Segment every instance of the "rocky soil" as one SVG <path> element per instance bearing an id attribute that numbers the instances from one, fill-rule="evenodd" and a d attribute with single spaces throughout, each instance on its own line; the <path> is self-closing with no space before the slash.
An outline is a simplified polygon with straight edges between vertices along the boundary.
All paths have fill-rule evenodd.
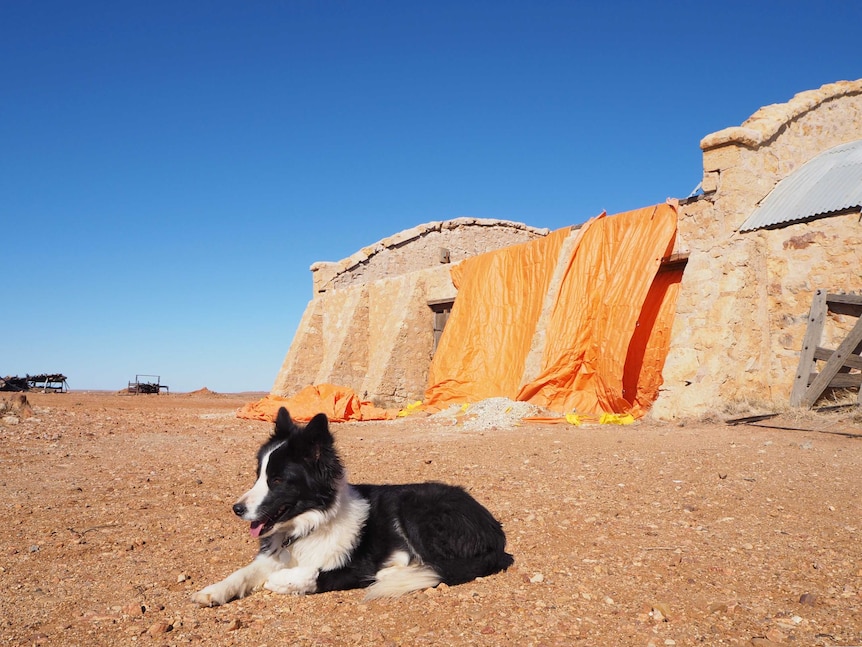
<path id="1" fill-rule="evenodd" d="M 12 645 L 114 646 L 192 644 L 261 646 L 302 645 L 861 645 L 862 629 L 862 414 L 852 412 L 789 415 L 741 425 L 694 421 L 674 425 L 643 421 L 627 426 L 475 424 L 476 416 L 410 417 L 389 422 L 334 425 L 341 453 L 354 482 L 447 481 L 464 485 L 503 522 L 515 563 L 507 572 L 456 587 L 443 586 L 397 599 L 363 603 L 361 590 L 303 597 L 279 596 L 263 591 L 220 608 L 197 608 L 188 596 L 251 560 L 257 549 L 244 524 L 233 516 L 229 505 L 253 482 L 255 449 L 271 430 L 269 424 L 236 419 L 235 410 L 258 394 L 231 396 L 208 393 L 141 396 L 74 393 L 28 395 L 32 416 L 7 411 L 0 422 L 0 588 L 0 643 Z"/>

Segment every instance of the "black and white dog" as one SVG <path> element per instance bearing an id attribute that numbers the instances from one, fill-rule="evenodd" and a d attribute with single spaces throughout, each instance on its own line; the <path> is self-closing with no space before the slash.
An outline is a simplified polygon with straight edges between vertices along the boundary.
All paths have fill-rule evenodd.
<path id="1" fill-rule="evenodd" d="M 499 522 L 479 503 L 459 487 L 434 482 L 402 485 L 348 485 L 325 414 L 316 415 L 304 428 L 295 424 L 284 407 L 280 409 L 271 438 L 259 449 L 257 482 L 233 505 L 233 512 L 250 523 L 251 535 L 260 539 L 259 554 L 249 565 L 192 595 L 192 601 L 202 606 L 220 605 L 244 596 L 261 586 L 278 593 L 303 594 L 368 587 L 366 599 L 397 596 L 443 583 L 453 585 L 498 572 L 513 563 L 505 548 L 506 538 Z"/>

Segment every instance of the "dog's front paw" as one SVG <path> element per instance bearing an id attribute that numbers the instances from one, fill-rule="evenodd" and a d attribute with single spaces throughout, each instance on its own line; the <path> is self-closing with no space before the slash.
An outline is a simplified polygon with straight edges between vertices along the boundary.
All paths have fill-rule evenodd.
<path id="1" fill-rule="evenodd" d="M 201 590 L 194 593 L 191 597 L 192 602 L 202 607 L 212 607 L 226 604 L 229 600 L 224 587 L 218 584 L 214 584 L 208 586 Z"/>
<path id="2" fill-rule="evenodd" d="M 301 595 L 315 593 L 317 589 L 317 579 L 319 571 L 316 569 L 300 567 L 282 569 L 271 574 L 264 585 L 265 589 L 281 594 L 288 594 Z"/>

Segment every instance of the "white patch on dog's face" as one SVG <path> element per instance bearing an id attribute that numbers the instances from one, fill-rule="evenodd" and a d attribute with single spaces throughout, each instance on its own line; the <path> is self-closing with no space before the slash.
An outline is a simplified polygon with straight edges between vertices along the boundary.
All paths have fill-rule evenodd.
<path id="1" fill-rule="evenodd" d="M 258 478 L 250 490 L 249 490 L 238 499 L 237 503 L 244 505 L 246 509 L 241 518 L 247 521 L 254 521 L 258 519 L 259 513 L 259 508 L 269 491 L 266 471 L 270 456 L 285 443 L 282 442 L 275 445 L 262 457 L 260 467 Z"/>

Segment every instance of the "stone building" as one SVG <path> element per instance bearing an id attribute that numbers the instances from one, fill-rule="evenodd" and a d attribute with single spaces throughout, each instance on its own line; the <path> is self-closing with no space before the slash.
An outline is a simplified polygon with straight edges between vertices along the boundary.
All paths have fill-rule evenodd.
<path id="1" fill-rule="evenodd" d="M 703 138 L 703 194 L 680 202 L 676 253 L 688 257 L 677 306 L 671 345 L 663 373 L 664 385 L 651 414 L 664 419 L 719 411 L 741 402 L 773 407 L 786 405 L 794 377 L 812 295 L 817 288 L 837 293 L 862 289 L 862 228 L 859 201 L 836 211 L 812 212 L 802 218 L 782 218 L 758 228 L 743 227 L 779 183 L 792 183 L 801 167 L 834 147 L 862 140 L 862 82 L 838 82 L 796 95 L 787 103 L 763 107 L 742 125 L 714 133 Z M 316 263 L 312 268 L 313 293 L 271 393 L 288 397 L 307 385 L 328 382 L 352 387 L 363 398 L 384 406 L 399 406 L 423 396 L 435 342 L 456 293 L 449 274 L 450 264 L 474 255 L 548 235 L 548 231 L 513 222 L 465 218 L 422 225 L 383 240 L 338 263 Z M 840 316 L 830 316 L 827 337 L 835 340 L 850 324 Z"/>
<path id="2" fill-rule="evenodd" d="M 546 236 L 549 231 L 514 222 L 490 219 L 460 218 L 417 226 L 380 241 L 337 263 L 316 263 L 311 267 L 314 296 L 307 306 L 272 390 L 272 395 L 289 396 L 311 384 L 331 383 L 350 387 L 364 400 L 370 400 L 381 406 L 396 407 L 423 397 L 434 347 L 457 292 L 450 277 L 451 264 L 482 253 Z"/>
<path id="3" fill-rule="evenodd" d="M 747 231 L 746 223 L 779 183 L 793 183 L 802 166 L 838 146 L 862 140 L 862 80 L 834 83 L 798 94 L 786 103 L 763 107 L 738 127 L 732 127 L 709 135 L 700 142 L 703 153 L 703 194 L 680 204 L 678 250 L 690 254 L 679 296 L 671 346 L 663 373 L 664 387 L 651 412 L 657 417 L 668 418 L 702 414 L 742 403 L 775 408 L 788 405 L 813 295 L 818 288 L 837 293 L 862 290 L 862 227 L 858 197 L 842 209 L 830 211 L 828 190 L 822 197 L 823 209 L 812 208 L 804 219 L 781 218 L 767 227 Z M 849 326 L 844 317 L 832 315 L 825 330 L 825 343 L 832 344 Z M 862 174 L 855 174 L 855 187 L 862 187 Z"/>

